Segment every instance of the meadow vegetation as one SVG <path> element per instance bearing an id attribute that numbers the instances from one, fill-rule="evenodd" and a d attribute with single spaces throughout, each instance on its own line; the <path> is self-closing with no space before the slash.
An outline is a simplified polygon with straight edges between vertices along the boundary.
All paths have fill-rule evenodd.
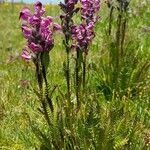
<path id="1" fill-rule="evenodd" d="M 50 123 L 48 125 L 41 111 L 41 104 L 38 97 L 38 88 L 35 73 L 35 67 L 33 63 L 24 61 L 20 56 L 22 49 L 26 42 L 24 39 L 20 28 L 21 24 L 19 20 L 19 12 L 25 6 L 22 4 L 16 4 L 12 7 L 9 3 L 0 4 L 0 97 L 0 149 L 5 150 L 28 150 L 32 149 L 49 150 L 53 149 L 60 150 L 114 150 L 148 150 L 150 146 L 150 113 L 149 109 L 150 103 L 150 46 L 150 2 L 146 0 L 141 1 L 137 0 L 132 0 L 129 6 L 129 10 L 123 14 L 122 20 L 126 22 L 125 32 L 121 26 L 121 33 L 118 39 L 123 38 L 123 46 L 117 41 L 118 29 L 118 11 L 114 9 L 112 15 L 110 22 L 111 10 L 103 0 L 100 12 L 100 19 L 97 23 L 95 29 L 96 36 L 90 46 L 86 61 L 86 85 L 84 91 L 80 98 L 80 108 L 75 107 L 77 106 L 74 72 L 75 62 L 74 52 L 70 56 L 70 73 L 71 83 L 70 98 L 71 106 L 68 102 L 67 89 L 65 74 L 66 51 L 63 42 L 63 34 L 58 31 L 55 35 L 55 42 L 54 47 L 50 53 L 50 64 L 48 70 L 47 78 L 49 85 L 48 90 L 54 106 L 54 110 L 52 113 L 48 108 L 48 115 Z M 46 5 L 46 14 L 54 17 L 55 21 L 61 22 L 59 15 L 62 13 L 58 5 Z M 79 16 L 75 16 L 73 20 L 80 21 Z M 123 51 L 118 53 L 118 47 Z M 111 33 L 110 30 L 110 25 L 111 23 Z"/>

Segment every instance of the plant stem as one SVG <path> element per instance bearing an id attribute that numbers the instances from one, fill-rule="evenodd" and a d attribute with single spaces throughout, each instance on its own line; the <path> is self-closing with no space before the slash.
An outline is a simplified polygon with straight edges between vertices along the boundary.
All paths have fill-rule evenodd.
<path id="1" fill-rule="evenodd" d="M 77 48 L 76 55 L 76 92 L 77 106 L 79 109 L 80 105 L 80 83 L 78 82 L 80 82 L 79 78 L 79 74 L 80 60 L 80 50 L 81 49 Z"/>
<path id="2" fill-rule="evenodd" d="M 119 79 L 117 78 L 119 78 L 120 66 L 120 59 L 121 61 L 120 56 L 120 40 L 122 39 L 121 34 L 121 29 L 122 21 L 122 17 L 123 13 L 122 12 L 122 7 L 121 9 L 120 7 L 119 12 L 117 20 L 117 24 L 116 39 L 116 55 L 115 53 L 116 57 L 115 60 L 116 58 L 114 69 L 114 79 L 113 79 L 115 82 L 115 88 L 118 92 L 118 87 L 119 87 L 118 83 Z"/>
<path id="3" fill-rule="evenodd" d="M 110 36 L 111 34 L 112 27 L 112 23 L 113 17 L 112 19 L 113 15 L 112 17 L 113 13 L 113 11 L 114 7 L 112 5 L 110 8 L 109 23 L 109 28 L 108 31 Z"/>
<path id="4" fill-rule="evenodd" d="M 120 55 L 123 56 L 124 50 L 123 49 L 125 37 L 126 29 L 126 27 L 127 19 L 125 15 L 123 20 L 122 27 L 122 32 L 121 45 L 121 51 Z"/>
<path id="5" fill-rule="evenodd" d="M 122 15 L 122 11 L 119 11 L 117 22 L 117 26 L 116 39 L 116 65 L 117 69 L 119 65 L 119 61 L 120 49 L 120 45 L 121 33 L 121 29 Z"/>
<path id="6" fill-rule="evenodd" d="M 83 92 L 85 92 L 86 78 L 86 61 L 87 55 L 88 54 L 84 53 L 83 64 Z"/>
<path id="7" fill-rule="evenodd" d="M 70 54 L 69 50 L 67 50 L 67 56 L 66 69 L 66 73 L 67 87 L 67 93 L 69 104 L 70 102 L 70 95 L 71 97 L 70 90 Z M 66 48 L 68 49 L 70 48 Z"/>
<path id="8" fill-rule="evenodd" d="M 67 56 L 65 64 L 66 64 L 65 73 L 67 88 L 67 96 L 69 105 L 71 104 L 71 100 L 70 96 L 71 98 L 70 89 L 70 46 L 69 42 L 71 38 L 71 28 L 70 23 L 72 22 L 72 18 L 68 15 L 64 20 L 62 19 L 61 25 L 62 23 L 63 32 L 65 36 L 64 45 L 66 50 Z"/>
<path id="9" fill-rule="evenodd" d="M 44 91 L 43 90 L 43 82 L 42 75 L 39 64 L 37 61 L 35 65 L 36 65 L 36 74 L 39 88 L 40 92 Z"/>
<path id="10" fill-rule="evenodd" d="M 45 84 L 45 93 L 46 99 L 50 108 L 51 112 L 55 111 L 54 110 L 51 98 L 49 97 L 48 84 L 47 80 L 46 71 L 44 65 L 42 65 L 42 71 Z"/>
<path id="11" fill-rule="evenodd" d="M 43 81 L 42 72 L 40 68 L 39 62 L 36 62 L 35 66 L 36 64 L 36 73 L 38 84 L 38 85 L 40 92 L 40 102 L 41 102 L 44 113 L 44 116 L 49 126 L 50 124 L 50 122 L 48 114 L 46 107 L 46 104 L 44 99 L 43 98 Z"/>

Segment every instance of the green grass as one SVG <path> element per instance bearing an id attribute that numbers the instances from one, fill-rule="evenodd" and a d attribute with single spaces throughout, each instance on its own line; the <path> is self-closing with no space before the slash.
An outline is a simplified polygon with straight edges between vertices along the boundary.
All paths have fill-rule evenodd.
<path id="1" fill-rule="evenodd" d="M 62 42 L 62 34 L 57 33 L 54 49 L 50 53 L 50 66 L 48 72 L 48 80 L 52 91 L 54 85 L 59 85 L 59 90 L 54 91 L 53 98 L 55 109 L 54 115 L 49 114 L 52 123 L 51 127 L 47 126 L 44 118 L 37 110 L 40 104 L 34 91 L 37 87 L 35 76 L 35 68 L 33 64 L 24 62 L 20 57 L 20 52 L 25 45 L 25 41 L 22 35 L 20 28 L 21 24 L 18 18 L 20 10 L 23 6 L 15 4 L 13 12 L 11 4 L 0 4 L 0 87 L 0 149 L 5 150 L 29 150 L 42 145 L 47 146 L 51 149 L 55 149 L 52 145 L 52 141 L 61 149 L 65 147 L 64 149 L 103 150 L 120 150 L 124 149 L 129 150 L 145 150 L 149 149 L 150 128 L 149 116 L 150 118 L 149 106 L 150 92 L 149 88 L 150 80 L 150 76 L 149 67 L 143 67 L 144 64 L 149 64 L 150 56 L 150 44 L 149 31 L 144 28 L 150 26 L 150 10 L 147 0 L 142 2 L 134 1 L 130 4 L 131 9 L 129 14 L 125 44 L 125 48 L 126 52 L 123 58 L 122 71 L 123 75 L 119 77 L 119 89 L 118 97 L 115 96 L 116 89 L 113 85 L 112 72 L 108 65 L 109 61 L 109 52 L 114 49 L 110 45 L 115 35 L 115 21 L 113 25 L 113 34 L 110 40 L 106 35 L 106 31 L 108 27 L 108 9 L 103 2 L 101 10 L 101 20 L 96 27 L 96 37 L 90 47 L 88 58 L 88 74 L 87 93 L 85 100 L 82 104 L 79 113 L 67 114 L 66 99 L 63 97 L 66 90 L 66 86 L 63 69 L 63 63 L 66 57 L 65 51 Z M 49 6 L 46 14 L 54 16 L 57 21 L 60 11 L 57 6 Z M 40 129 L 49 141 L 45 140 L 37 129 Z M 72 100 L 75 104 L 75 95 L 73 90 L 72 95 Z M 21 80 L 28 80 L 27 84 L 23 85 Z M 62 139 L 61 134 L 63 135 L 64 139 Z M 73 58 L 71 63 L 73 64 Z"/>

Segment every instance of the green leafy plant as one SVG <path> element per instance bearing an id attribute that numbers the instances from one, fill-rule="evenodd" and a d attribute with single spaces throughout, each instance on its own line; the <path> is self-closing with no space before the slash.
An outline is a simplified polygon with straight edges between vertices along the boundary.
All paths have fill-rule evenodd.
<path id="1" fill-rule="evenodd" d="M 108 26 L 108 31 L 106 35 L 104 40 L 107 44 L 106 49 L 108 53 L 101 58 L 100 63 L 103 65 L 99 65 L 100 67 L 96 69 L 99 70 L 98 73 L 97 79 L 99 83 L 98 84 L 98 89 L 102 91 L 103 91 L 104 95 L 107 100 L 112 100 L 113 92 L 117 93 L 115 95 L 121 99 L 125 96 L 126 97 L 131 97 L 138 96 L 139 94 L 146 84 L 146 76 L 149 76 L 149 70 L 150 64 L 147 56 L 147 60 L 141 58 L 140 45 L 140 39 L 129 38 L 129 32 L 128 34 L 129 29 L 128 24 L 130 19 L 129 14 L 129 1 L 112 1 L 112 3 L 108 2 L 108 5 L 110 10 Z"/>

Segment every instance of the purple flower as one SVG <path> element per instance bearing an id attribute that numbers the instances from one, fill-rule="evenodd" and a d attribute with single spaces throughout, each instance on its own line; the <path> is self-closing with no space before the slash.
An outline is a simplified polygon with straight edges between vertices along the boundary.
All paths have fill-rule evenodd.
<path id="1" fill-rule="evenodd" d="M 48 17 L 42 18 L 41 22 L 41 26 L 45 28 L 48 27 L 52 22 L 53 24 L 53 18 L 50 16 L 46 16 Z"/>
<path id="2" fill-rule="evenodd" d="M 92 21 L 96 22 L 99 17 L 95 14 L 98 13 L 98 12 L 100 8 L 100 0 L 80 0 L 81 4 L 81 12 L 82 18 L 86 20 L 88 22 Z"/>
<path id="3" fill-rule="evenodd" d="M 66 0 L 65 4 L 67 5 L 65 6 L 71 7 L 76 4 L 77 4 L 78 0 Z"/>
<path id="4" fill-rule="evenodd" d="M 32 33 L 32 29 L 31 29 L 27 26 L 26 25 L 22 25 L 22 31 L 24 35 L 24 37 L 28 39 L 29 38 L 31 37 Z"/>
<path id="5" fill-rule="evenodd" d="M 36 16 L 37 15 L 31 15 L 33 16 L 29 17 L 28 21 L 30 25 L 35 26 L 39 26 L 40 22 L 41 22 L 41 18 Z"/>
<path id="6" fill-rule="evenodd" d="M 88 51 L 88 47 L 89 45 L 92 41 L 95 36 L 94 29 L 95 24 L 97 21 L 99 17 L 97 14 L 100 8 L 100 0 L 80 0 L 81 6 L 81 7 L 80 11 L 82 19 L 82 23 L 78 25 L 74 25 L 72 29 L 72 38 L 74 42 L 72 47 L 75 47 L 80 49 L 87 53 Z"/>
<path id="7" fill-rule="evenodd" d="M 35 55 L 36 55 L 42 52 L 49 51 L 51 50 L 54 44 L 53 33 L 54 31 L 59 30 L 60 30 L 60 26 L 57 24 L 53 22 L 53 18 L 51 16 L 43 17 L 44 12 L 45 14 L 45 10 L 43 7 L 41 2 L 37 2 L 34 6 L 35 12 L 33 13 L 27 8 L 23 8 L 21 12 L 20 13 L 20 19 L 21 19 L 26 22 L 23 22 L 22 25 L 22 31 L 24 36 L 27 40 L 27 45 L 30 50 L 30 53 L 29 52 L 27 49 L 23 49 L 22 56 L 23 58 L 28 59 L 32 56 Z M 29 54 L 33 54 L 31 56 Z"/>
<path id="8" fill-rule="evenodd" d="M 36 15 L 41 16 L 45 13 L 45 8 L 43 8 L 42 3 L 38 1 L 39 2 L 36 2 L 34 6 L 35 12 Z"/>
<path id="9" fill-rule="evenodd" d="M 86 52 L 89 50 L 87 48 L 90 42 L 91 42 L 95 35 L 94 34 L 94 30 L 93 32 L 94 27 L 94 23 L 92 22 L 91 21 L 88 25 L 86 24 L 81 24 L 74 26 L 73 25 L 72 32 L 72 38 L 74 42 L 74 44 L 72 45 L 75 45 L 79 48 Z M 74 47 L 76 46 L 74 46 L 72 46 Z"/>
<path id="10" fill-rule="evenodd" d="M 36 44 L 32 42 L 33 43 L 28 44 L 28 46 L 32 51 L 32 52 L 36 53 L 37 52 L 42 52 L 43 49 L 42 48 L 40 44 Z"/>
<path id="11" fill-rule="evenodd" d="M 53 29 L 54 31 L 58 31 L 62 29 L 60 25 L 56 23 L 53 24 Z"/>
<path id="12" fill-rule="evenodd" d="M 28 8 L 23 8 L 21 12 L 20 13 L 19 19 L 23 19 L 23 20 L 27 21 L 28 19 L 31 15 L 30 9 Z"/>
<path id="13" fill-rule="evenodd" d="M 65 0 L 64 3 L 60 2 L 60 6 L 62 10 L 66 13 L 72 13 L 74 9 L 76 4 L 77 4 L 78 0 Z"/>
<path id="14" fill-rule="evenodd" d="M 24 48 L 21 54 L 22 58 L 24 58 L 26 60 L 30 60 L 31 58 L 31 56 L 29 52 L 26 48 Z"/>
<path id="15" fill-rule="evenodd" d="M 21 87 L 25 87 L 29 85 L 30 81 L 25 79 L 21 79 L 23 80 L 20 80 L 20 83 Z"/>

